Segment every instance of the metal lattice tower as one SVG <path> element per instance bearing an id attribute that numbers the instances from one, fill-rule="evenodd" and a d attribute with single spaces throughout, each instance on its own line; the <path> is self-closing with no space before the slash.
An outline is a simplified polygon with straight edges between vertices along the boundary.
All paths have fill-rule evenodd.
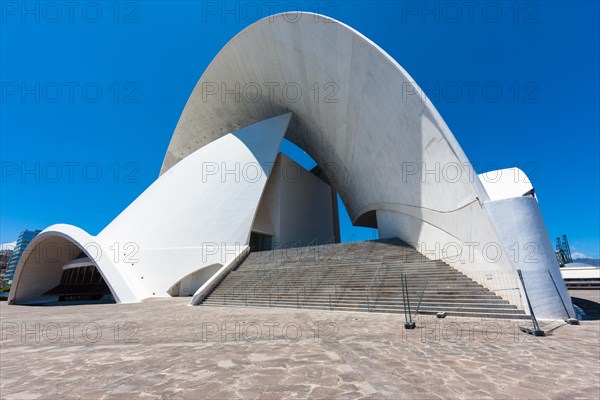
<path id="1" fill-rule="evenodd" d="M 568 243 L 567 236 L 563 234 L 561 240 L 561 236 L 556 238 L 556 251 L 555 251 L 558 261 L 561 266 L 572 262 L 572 258 L 570 250 L 570 247 Z"/>

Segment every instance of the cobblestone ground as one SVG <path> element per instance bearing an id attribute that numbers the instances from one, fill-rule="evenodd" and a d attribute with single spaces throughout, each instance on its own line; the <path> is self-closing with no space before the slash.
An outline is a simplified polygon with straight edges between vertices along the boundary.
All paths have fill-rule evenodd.
<path id="1" fill-rule="evenodd" d="M 0 393 L 4 399 L 133 398 L 214 399 L 244 398 L 278 399 L 282 398 L 455 399 L 515 398 L 526 399 L 600 399 L 600 321 L 583 321 L 581 326 L 569 326 L 559 320 L 542 324 L 549 337 L 535 338 L 519 332 L 517 326 L 523 322 L 458 318 L 437 319 L 423 316 L 417 317 L 417 330 L 402 330 L 403 315 L 298 310 L 207 307 L 189 307 L 187 298 L 150 300 L 139 304 L 54 307 L 9 306 L 1 302 Z"/>

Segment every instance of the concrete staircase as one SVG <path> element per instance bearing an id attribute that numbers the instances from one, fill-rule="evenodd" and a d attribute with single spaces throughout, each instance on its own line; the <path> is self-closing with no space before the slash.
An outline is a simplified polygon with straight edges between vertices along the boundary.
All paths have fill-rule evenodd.
<path id="1" fill-rule="evenodd" d="M 398 239 L 384 239 L 372 241 L 294 248 L 251 253 L 235 271 L 230 272 L 205 300 L 202 304 L 214 306 L 284 307 L 290 308 L 403 313 L 405 305 L 401 283 L 402 275 L 406 279 L 408 296 L 413 314 L 418 306 L 418 314 L 434 314 L 443 310 L 449 315 L 470 317 L 524 319 L 529 318 L 525 313 L 442 261 L 431 261 Z"/>

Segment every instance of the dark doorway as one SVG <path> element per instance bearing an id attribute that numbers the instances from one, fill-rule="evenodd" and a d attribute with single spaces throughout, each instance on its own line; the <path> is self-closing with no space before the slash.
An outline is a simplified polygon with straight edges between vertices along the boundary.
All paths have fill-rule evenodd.
<path id="1" fill-rule="evenodd" d="M 250 243 L 250 247 L 252 252 L 261 251 L 267 251 L 272 249 L 272 236 L 258 233 L 254 232 L 251 232 Z"/>

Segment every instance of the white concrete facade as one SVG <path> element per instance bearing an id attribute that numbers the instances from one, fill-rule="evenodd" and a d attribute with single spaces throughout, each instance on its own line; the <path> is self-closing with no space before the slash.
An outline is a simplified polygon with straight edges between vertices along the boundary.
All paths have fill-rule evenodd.
<path id="1" fill-rule="evenodd" d="M 327 17 L 301 12 L 293 21 L 283 15 L 270 16 L 246 28 L 226 45 L 207 68 L 187 102 L 167 150 L 159 179 L 94 239 L 106 246 L 133 242 L 139 244 L 140 263 L 134 266 L 121 259 L 100 266 L 120 301 L 131 301 L 168 294 L 180 280 L 195 281 L 180 293 L 189 293 L 202 279 L 190 276 L 203 268 L 218 269 L 231 262 L 246 244 L 268 177 L 267 167 L 259 184 L 222 185 L 197 181 L 199 168 L 210 163 L 274 162 L 283 136 L 300 146 L 321 166 L 345 204 L 353 222 L 358 222 L 363 216 L 375 213 L 380 237 L 399 237 L 432 258 L 441 258 L 469 276 L 494 290 L 500 276 L 515 276 L 517 268 L 523 270 L 538 318 L 566 318 L 563 301 L 572 317 L 573 310 L 535 197 L 524 197 L 531 185 L 505 178 L 493 183 L 475 173 L 460 145 L 431 102 L 405 70 L 383 50 L 354 29 Z M 525 310 L 523 286 L 511 288 L 516 295 L 498 293 Z M 210 251 L 200 243 L 224 243 L 218 256 L 204 257 Z M 534 244 L 536 258 L 513 257 L 513 253 L 523 254 Z M 20 301 L 22 283 L 18 280 L 10 299 Z M 30 267 L 24 262 L 16 271 L 25 278 Z M 39 236 L 60 236 L 61 228 Z M 557 289 L 547 280 L 536 277 L 554 277 Z M 198 212 L 198 204 L 210 211 Z"/>
<path id="2" fill-rule="evenodd" d="M 158 179 L 112 222 L 96 236 L 91 236 L 80 229 L 69 225 L 54 225 L 45 230 L 30 244 L 15 273 L 15 284 L 11 290 L 9 300 L 18 303 L 39 302 L 41 294 L 58 284 L 63 265 L 75 260 L 81 252 L 94 261 L 117 302 L 133 302 L 153 296 L 168 296 L 171 289 L 181 281 L 180 289 L 182 294 L 192 294 L 210 275 L 204 269 L 214 272 L 221 266 L 238 257 L 248 242 L 251 228 L 259 203 L 291 117 L 288 113 L 244 128 L 227 135 L 197 151 Z M 59 256 L 52 258 L 47 257 L 47 248 L 58 248 Z M 241 168 L 232 174 L 226 169 L 237 165 Z M 74 247 L 80 251 L 63 251 L 66 246 Z"/>
<path id="3" fill-rule="evenodd" d="M 334 207 L 337 197 L 331 186 L 317 177 L 284 154 L 280 153 L 275 164 L 256 215 L 252 231 L 272 236 L 274 248 L 298 247 L 312 245 L 317 245 L 335 242 L 338 235 L 337 216 L 337 207 Z"/>

